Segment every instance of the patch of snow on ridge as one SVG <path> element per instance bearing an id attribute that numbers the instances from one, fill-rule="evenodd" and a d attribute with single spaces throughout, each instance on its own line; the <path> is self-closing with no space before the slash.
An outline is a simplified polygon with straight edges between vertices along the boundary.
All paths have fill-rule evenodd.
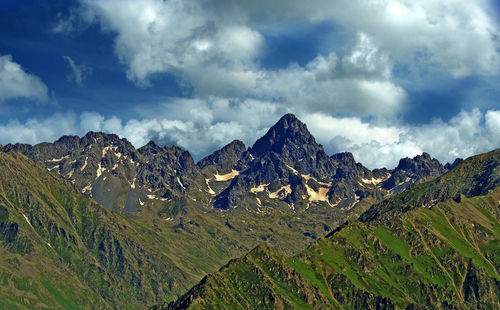
<path id="1" fill-rule="evenodd" d="M 299 174 L 297 170 L 287 164 L 284 165 L 290 170 L 296 175 L 297 175 Z"/>
<path id="2" fill-rule="evenodd" d="M 48 162 L 59 162 L 69 158 L 69 155 L 65 155 L 67 156 L 64 156 L 60 158 L 56 159 L 56 158 L 45 161 Z"/>
<path id="3" fill-rule="evenodd" d="M 210 187 L 209 183 L 210 179 L 205 179 L 208 189 L 208 193 L 212 195 L 215 195 L 215 193 L 211 187 Z"/>
<path id="4" fill-rule="evenodd" d="M 306 184 L 306 189 L 309 196 L 309 200 L 310 202 L 317 201 L 322 201 L 327 202 L 329 203 L 327 195 L 328 191 L 328 188 L 322 188 L 324 187 L 319 188 L 318 192 L 315 191 L 310 187 Z"/>
<path id="5" fill-rule="evenodd" d="M 361 181 L 366 184 L 371 184 L 376 185 L 383 181 L 381 178 L 376 179 L 372 177 L 371 179 L 367 179 L 361 178 Z"/>
<path id="6" fill-rule="evenodd" d="M 185 189 L 185 188 L 179 177 L 177 177 L 177 181 L 182 188 Z"/>
<path id="7" fill-rule="evenodd" d="M 218 181 L 227 181 L 231 179 L 232 179 L 238 175 L 239 175 L 239 171 L 235 170 L 233 170 L 229 173 L 224 175 L 219 175 L 218 172 L 214 175 L 215 180 Z"/>
<path id="8" fill-rule="evenodd" d="M 88 160 L 88 155 L 85 160 L 84 164 L 80 169 L 80 171 L 82 171 L 86 168 Z"/>
<path id="9" fill-rule="evenodd" d="M 262 184 L 258 186 L 250 189 L 250 192 L 253 193 L 263 192 L 269 184 Z"/>
<path id="10" fill-rule="evenodd" d="M 99 178 L 106 169 L 107 168 L 102 168 L 101 165 L 101 163 L 99 163 L 98 166 L 97 172 L 96 170 L 97 175 L 96 179 Z"/>
<path id="11" fill-rule="evenodd" d="M 284 186 L 279 189 L 278 190 L 274 192 L 269 194 L 269 198 L 273 199 L 280 198 L 280 193 L 284 190 L 286 193 L 285 197 L 286 196 L 292 192 L 290 184 L 286 185 L 288 186 Z"/>
<path id="12" fill-rule="evenodd" d="M 26 221 L 30 226 L 32 226 L 27 216 L 23 213 L 22 214 Z"/>

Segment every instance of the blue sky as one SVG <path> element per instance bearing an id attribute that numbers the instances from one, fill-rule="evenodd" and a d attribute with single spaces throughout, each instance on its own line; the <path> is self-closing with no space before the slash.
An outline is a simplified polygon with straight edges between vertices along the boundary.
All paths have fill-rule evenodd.
<path id="1" fill-rule="evenodd" d="M 157 0 L 134 1 L 130 0 L 21 1 L 3 0 L 0 6 L 0 143 L 52 141 L 65 134 L 84 135 L 89 129 L 117 133 L 139 147 L 152 139 L 161 144 L 175 144 L 188 149 L 197 160 L 237 138 L 250 145 L 286 112 L 293 112 L 304 121 L 328 153 L 351 151 L 359 161 L 371 168 L 396 165 L 399 158 L 427 152 L 444 162 L 497 148 L 500 131 L 500 7 L 495 1 L 414 1 L 328 0 L 299 1 Z"/>

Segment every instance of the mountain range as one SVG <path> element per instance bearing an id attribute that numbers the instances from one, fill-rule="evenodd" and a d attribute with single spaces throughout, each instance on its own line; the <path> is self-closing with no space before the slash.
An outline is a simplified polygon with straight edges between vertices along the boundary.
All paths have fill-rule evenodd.
<path id="1" fill-rule="evenodd" d="M 498 151 L 463 161 L 459 158 L 452 164 L 443 165 L 426 153 L 401 160 L 396 168 L 368 170 L 349 153 L 327 155 L 302 122 L 291 114 L 286 114 L 249 148 L 238 139 L 196 163 L 189 152 L 178 147 L 158 146 L 152 141 L 138 149 L 126 140 L 112 134 L 90 132 L 83 137 L 65 136 L 54 142 L 35 145 L 19 144 L 0 146 L 0 232 L 2 257 L 0 263 L 0 306 L 7 308 L 141 308 L 167 302 L 163 308 L 281 308 L 376 307 L 416 307 L 420 304 L 458 305 L 464 302 L 470 307 L 498 304 L 498 229 Z M 470 287 L 459 281 L 459 277 L 472 278 Z M 408 292 L 415 284 L 421 288 L 416 295 Z M 456 266 L 442 264 L 441 259 L 450 259 Z M 400 282 L 409 276 L 413 281 Z M 447 297 L 438 301 L 439 293 Z M 227 301 L 220 297 L 235 296 Z"/>

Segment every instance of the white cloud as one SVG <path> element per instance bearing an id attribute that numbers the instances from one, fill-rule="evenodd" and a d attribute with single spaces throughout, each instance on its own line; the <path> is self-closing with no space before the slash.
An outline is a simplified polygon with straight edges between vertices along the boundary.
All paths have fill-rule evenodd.
<path id="1" fill-rule="evenodd" d="M 293 112 L 305 120 L 313 133 L 329 152 L 352 151 L 356 158 L 371 168 L 385 166 L 393 168 L 401 157 L 412 156 L 426 151 L 442 161 L 449 161 L 499 147 L 494 143 L 500 132 L 500 111 L 488 111 L 483 115 L 478 109 L 460 113 L 447 122 L 438 119 L 422 125 L 403 125 L 397 121 L 409 99 L 394 71 L 395 66 L 411 72 L 400 82 L 413 83 L 417 79 L 428 81 L 450 76 L 456 78 L 474 75 L 494 75 L 499 73 L 500 63 L 497 25 L 487 13 L 485 2 L 481 0 L 412 1 L 408 0 L 313 0 L 309 1 L 287 0 L 266 1 L 188 0 L 122 0 L 80 0 L 82 7 L 70 14 L 69 20 L 60 22 L 60 29 L 72 31 L 76 13 L 89 23 L 99 23 L 103 31 L 114 36 L 115 52 L 120 62 L 126 66 L 127 78 L 143 88 L 151 85 L 158 74 L 173 74 L 187 89 L 195 91 L 192 99 L 173 98 L 158 107 L 137 107 L 139 117 L 125 122 L 115 117 L 107 118 L 95 113 L 84 113 L 76 120 L 74 131 L 81 134 L 89 130 L 102 130 L 117 133 L 139 146 L 152 139 L 162 143 L 179 145 L 190 150 L 197 157 L 205 155 L 235 138 L 250 144 L 284 113 Z M 342 33 L 348 45 L 339 47 L 335 35 L 325 37 L 323 51 L 304 65 L 293 63 L 279 69 L 269 69 L 259 65 L 266 49 L 266 30 L 279 36 L 279 26 L 285 27 L 306 20 L 311 23 L 330 22 Z"/>
<path id="2" fill-rule="evenodd" d="M 311 115 L 305 117 L 313 134 L 318 135 L 320 141 L 325 144 L 325 149 L 331 152 L 350 151 L 354 154 L 355 158 L 370 168 L 383 167 L 391 168 L 397 165 L 398 160 L 403 157 L 412 157 L 425 151 L 437 158 L 443 163 L 451 162 L 458 157 L 464 158 L 500 147 L 497 137 L 500 132 L 500 111 L 488 111 L 483 115 L 477 108 L 469 112 L 462 111 L 447 122 L 437 119 L 427 124 L 414 126 L 404 125 L 374 125 L 355 118 L 337 118 L 321 115 Z"/>
<path id="3" fill-rule="evenodd" d="M 335 53 L 324 56 L 319 55 L 303 67 L 293 64 L 281 70 L 263 69 L 259 64 L 265 44 L 264 36 L 251 26 L 250 10 L 236 10 L 241 4 L 174 0 L 170 1 L 151 0 L 141 1 L 111 1 L 81 0 L 82 6 L 80 13 L 91 22 L 99 22 L 103 30 L 115 36 L 115 51 L 120 61 L 127 66 L 127 77 L 140 86 L 150 86 L 157 74 L 168 73 L 176 75 L 182 83 L 194 89 L 196 96 L 205 100 L 211 96 L 222 98 L 252 98 L 262 101 L 280 102 L 285 106 L 300 111 L 305 110 L 332 113 L 350 113 L 356 115 L 392 116 L 400 111 L 406 100 L 406 92 L 391 80 L 392 65 L 389 56 L 380 50 L 367 33 L 359 32 L 357 42 L 350 52 L 339 60 Z"/>
<path id="4" fill-rule="evenodd" d="M 101 131 L 117 134 L 128 139 L 135 147 L 140 147 L 152 139 L 161 145 L 178 145 L 190 151 L 197 160 L 235 139 L 240 139 L 250 146 L 282 115 L 282 110 L 270 108 L 264 103 L 251 104 L 243 103 L 235 106 L 225 99 L 215 99 L 199 109 L 212 109 L 208 117 L 201 117 L 195 120 L 169 120 L 170 110 L 166 107 L 163 114 L 141 119 L 132 119 L 125 122 L 116 117 L 107 118 L 96 112 L 85 112 L 79 116 L 72 114 L 56 114 L 44 120 L 31 119 L 23 123 L 12 121 L 4 126 L 0 126 L 0 143 L 14 142 L 33 143 L 58 140 L 60 133 L 83 135 L 89 131 Z M 437 158 L 443 163 L 451 162 L 458 157 L 464 158 L 500 147 L 497 137 L 500 133 L 500 111 L 487 111 L 484 115 L 476 109 L 469 112 L 462 111 L 447 122 L 437 119 L 427 124 L 417 126 L 373 124 L 354 117 L 337 118 L 318 113 L 299 115 L 319 143 L 323 144 L 328 154 L 346 151 L 352 152 L 356 160 L 371 168 L 385 167 L 394 168 L 402 157 L 412 157 L 425 151 Z M 224 117 L 219 117 L 218 110 L 228 110 Z M 197 113 L 195 101 L 187 104 Z M 266 115 L 259 119 L 258 115 Z M 261 105 L 256 109 L 250 108 Z"/>
<path id="5" fill-rule="evenodd" d="M 115 37 L 115 51 L 118 58 L 127 68 L 127 77 L 136 84 L 145 87 L 150 86 L 156 75 L 168 73 L 177 76 L 182 84 L 194 90 L 195 96 L 205 99 L 211 96 L 223 98 L 252 98 L 263 101 L 280 102 L 298 112 L 321 112 L 333 115 L 345 113 L 357 116 L 392 117 L 402 112 L 408 96 L 392 75 L 394 65 L 405 65 L 420 78 L 434 78 L 444 72 L 456 77 L 478 74 L 498 74 L 500 62 L 497 26 L 486 12 L 484 1 L 455 0 L 439 1 L 381 0 L 352 0 L 270 1 L 174 0 L 114 1 L 80 0 L 81 7 L 59 23 L 63 29 L 72 29 L 65 24 L 77 23 L 74 13 L 91 23 L 99 23 L 102 29 Z M 291 24 L 306 19 L 313 23 L 331 21 L 350 37 L 359 38 L 343 57 L 339 57 L 332 51 L 327 55 L 319 55 L 303 67 L 293 64 L 279 71 L 261 67 L 259 63 L 265 49 L 265 31 L 277 24 Z"/>
<path id="6" fill-rule="evenodd" d="M 6 144 L 9 143 L 24 143 L 33 144 L 45 141 L 53 141 L 57 139 L 61 136 L 61 133 L 74 134 L 78 133 L 76 118 L 75 114 L 53 114 L 55 115 L 42 120 L 32 118 L 23 123 L 16 120 L 12 120 L 5 125 L 0 125 L 0 143 Z"/>
<path id="7" fill-rule="evenodd" d="M 443 70 L 455 77 L 460 77 L 478 74 L 483 75 L 498 74 L 500 68 L 499 41 L 499 30 L 494 15 L 489 15 L 491 1 L 483 0 L 446 0 L 442 1 L 414 0 L 314 0 L 306 1 L 292 0 L 272 1 L 257 0 L 253 1 L 240 2 L 241 9 L 250 15 L 256 12 L 265 12 L 271 21 L 278 19 L 287 19 L 292 23 L 298 18 L 305 18 L 313 22 L 330 21 L 353 34 L 362 32 L 372 37 L 376 44 L 396 62 L 411 65 L 413 70 L 434 72 Z"/>
<path id="8" fill-rule="evenodd" d="M 48 94 L 48 87 L 36 76 L 25 72 L 20 65 L 12 61 L 12 55 L 5 55 L 0 57 L 0 102 L 6 100 L 16 98 L 31 98 L 39 100 L 41 102 L 47 102 L 49 97 Z"/>
<path id="9" fill-rule="evenodd" d="M 84 64 L 79 64 L 81 65 L 76 64 L 74 60 L 71 57 L 67 56 L 63 56 L 63 57 L 67 62 L 68 66 L 71 71 L 71 73 L 67 76 L 67 80 L 71 82 L 74 82 L 77 86 L 82 87 L 84 82 L 92 72 L 92 68 Z"/>

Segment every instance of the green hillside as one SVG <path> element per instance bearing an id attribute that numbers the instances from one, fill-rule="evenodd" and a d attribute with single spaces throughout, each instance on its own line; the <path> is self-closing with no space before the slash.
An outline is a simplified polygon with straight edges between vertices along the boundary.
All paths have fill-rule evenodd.
<path id="1" fill-rule="evenodd" d="M 190 282 L 185 280 L 188 276 L 160 251 L 165 250 L 158 238 L 148 229 L 103 208 L 91 199 L 78 193 L 66 180 L 39 167 L 22 155 L 11 152 L 0 154 L 0 259 L 0 308 L 8 309 L 25 308 L 64 308 L 68 309 L 99 308 L 135 308 L 148 302 L 152 303 L 160 296 L 169 296 L 184 289 Z"/>
<path id="2" fill-rule="evenodd" d="M 258 309 L 276 308 L 281 309 L 378 309 L 382 308 L 417 309 L 437 308 L 448 309 L 498 309 L 500 305 L 500 194 L 499 179 L 500 150 L 470 158 L 446 174 L 432 181 L 415 185 L 403 193 L 373 207 L 362 216 L 360 221 L 351 221 L 325 238 L 319 240 L 298 255 L 288 257 L 265 245 L 261 245 L 242 258 L 233 260 L 216 273 L 209 275 L 173 304 L 156 307 L 164 309 L 231 309 L 235 308 Z"/>

